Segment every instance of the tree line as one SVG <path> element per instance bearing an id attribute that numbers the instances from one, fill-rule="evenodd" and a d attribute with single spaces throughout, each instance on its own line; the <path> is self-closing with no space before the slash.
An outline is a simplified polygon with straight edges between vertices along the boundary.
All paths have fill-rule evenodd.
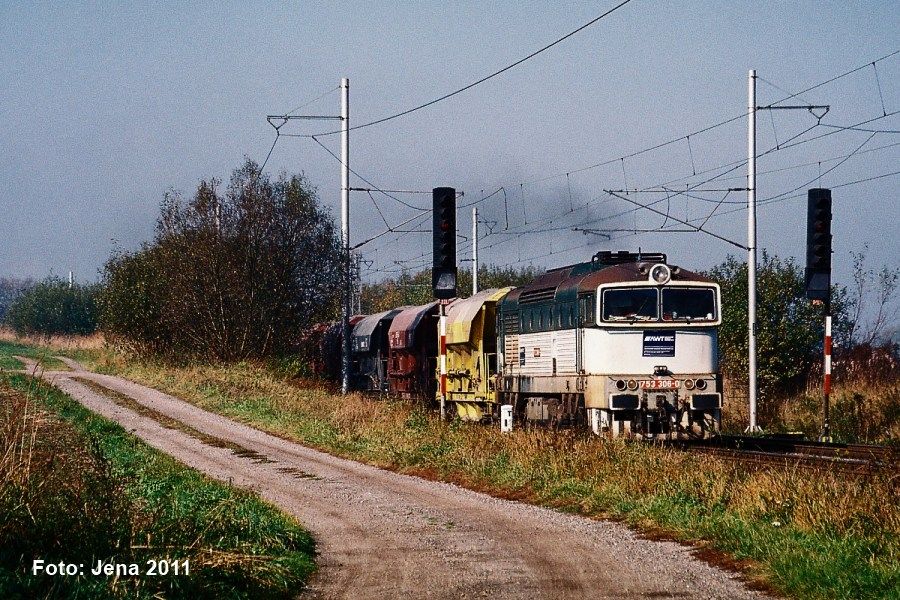
<path id="1" fill-rule="evenodd" d="M 164 195 L 153 238 L 134 251 L 114 251 L 102 269 L 100 284 L 69 284 L 54 276 L 38 283 L 0 278 L 0 317 L 19 334 L 85 334 L 101 328 L 108 343 L 134 354 L 184 360 L 230 361 L 288 355 L 296 351 L 305 331 L 314 324 L 339 318 L 343 270 L 339 237 L 331 213 L 320 205 L 315 188 L 301 175 L 268 177 L 249 159 L 224 184 L 217 179 L 202 180 L 190 198 L 172 191 Z M 758 272 L 758 354 L 760 393 L 762 400 L 787 386 L 800 386 L 820 359 L 822 343 L 822 309 L 805 300 L 802 268 L 792 259 L 782 259 L 764 252 Z M 835 286 L 833 303 L 835 344 L 838 351 L 885 345 L 896 356 L 887 327 L 896 320 L 896 295 L 900 269 L 867 269 L 863 252 L 854 256 L 854 276 L 851 286 Z M 719 335 L 722 369 L 734 381 L 746 380 L 747 330 L 747 264 L 731 256 L 707 272 L 723 289 L 723 323 Z M 352 282 L 358 294 L 356 307 L 365 315 L 398 306 L 431 302 L 430 270 L 424 269 L 369 283 Z M 480 288 L 519 286 L 531 281 L 543 269 L 484 266 L 479 268 Z M 460 296 L 469 295 L 472 271 L 463 269 L 458 276 Z"/>

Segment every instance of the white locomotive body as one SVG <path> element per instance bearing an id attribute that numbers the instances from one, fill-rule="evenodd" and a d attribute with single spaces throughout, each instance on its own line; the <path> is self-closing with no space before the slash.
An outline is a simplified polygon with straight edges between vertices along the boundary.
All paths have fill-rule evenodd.
<path id="1" fill-rule="evenodd" d="M 697 274 L 666 264 L 666 255 L 600 252 L 590 262 L 548 271 L 530 284 L 509 293 L 499 304 L 498 317 L 500 380 L 498 387 L 500 404 L 513 404 L 515 413 L 524 420 L 557 423 L 586 423 L 597 433 L 651 437 L 658 435 L 709 436 L 719 428 L 722 399 L 721 380 L 718 374 L 717 328 L 721 323 L 720 286 Z"/>

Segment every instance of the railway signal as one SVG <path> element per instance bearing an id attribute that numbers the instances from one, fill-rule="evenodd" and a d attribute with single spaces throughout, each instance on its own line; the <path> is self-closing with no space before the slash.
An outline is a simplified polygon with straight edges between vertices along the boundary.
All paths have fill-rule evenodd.
<path id="1" fill-rule="evenodd" d="M 433 256 L 432 285 L 435 298 L 444 300 L 456 297 L 457 279 L 456 230 L 456 189 L 448 187 L 433 188 Z"/>
<path id="2" fill-rule="evenodd" d="M 815 188 L 808 191 L 807 243 L 806 277 L 806 297 L 812 300 L 827 301 L 830 294 L 832 239 L 831 231 L 832 209 L 831 189 Z"/>
<path id="3" fill-rule="evenodd" d="M 830 399 L 831 377 L 832 331 L 831 298 L 830 288 L 831 274 L 832 237 L 831 233 L 832 207 L 831 189 L 813 188 L 808 191 L 807 240 L 806 281 L 806 294 L 808 299 L 824 304 L 825 322 L 823 385 L 823 425 L 820 441 L 830 442 Z"/>

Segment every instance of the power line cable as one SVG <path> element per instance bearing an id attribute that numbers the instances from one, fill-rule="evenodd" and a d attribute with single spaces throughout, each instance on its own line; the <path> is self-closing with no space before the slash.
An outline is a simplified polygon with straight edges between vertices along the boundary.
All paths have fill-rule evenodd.
<path id="1" fill-rule="evenodd" d="M 583 167 L 565 172 L 561 172 L 524 182 L 527 185 L 544 182 L 556 178 L 610 165 L 621 160 L 636 157 L 681 141 L 688 137 L 694 137 L 744 118 L 748 115 L 749 110 L 742 113 L 696 130 L 685 135 L 681 135 L 636 151 L 620 156 L 608 159 Z M 810 86 L 796 93 L 790 93 L 782 89 L 788 95 L 761 108 L 770 108 L 791 99 L 855 73 L 872 65 L 888 59 L 898 54 L 900 50 L 896 50 L 863 65 L 847 71 L 823 81 Z"/>
<path id="2" fill-rule="evenodd" d="M 886 116 L 886 111 L 885 106 L 884 99 L 876 64 L 873 61 L 872 65 L 874 72 L 875 79 L 880 99 L 883 112 Z"/>
<path id="3" fill-rule="evenodd" d="M 791 137 L 779 146 L 775 146 L 759 154 L 758 158 L 786 148 L 795 146 L 853 128 L 842 126 L 835 130 L 821 135 L 787 145 L 790 141 L 794 140 L 815 128 L 818 123 Z M 586 225 L 609 220 L 637 212 L 643 208 L 650 208 L 667 199 L 661 199 L 647 204 L 635 203 L 636 207 L 622 212 L 586 221 L 582 223 Z M 747 158 L 708 169 L 705 172 L 731 167 L 727 170 L 693 186 L 695 188 L 720 178 L 746 164 Z M 571 227 L 539 228 L 533 228 L 529 230 L 516 230 L 512 232 L 517 236 L 565 230 Z M 687 186 L 685 190 L 666 190 L 678 195 L 685 195 L 694 188 Z M 485 247 L 486 250 L 509 242 L 512 238 L 501 240 Z M 863 121 L 857 125 L 867 123 L 885 117 L 881 116 Z M 551 221 L 558 217 L 556 215 L 543 219 L 542 221 Z M 697 196 L 692 197 L 710 202 L 717 202 Z M 594 198 L 588 204 L 595 202 L 601 198 Z M 728 214 L 734 211 L 727 211 L 718 215 Z M 734 204 L 744 204 L 735 200 Z M 627 190 L 631 193 L 640 190 Z M 892 112 L 886 116 L 891 116 Z"/>
<path id="4" fill-rule="evenodd" d="M 644 231 L 634 231 L 630 229 L 623 230 L 623 235 L 612 237 L 609 241 L 613 242 L 619 240 L 647 233 L 664 233 L 668 232 L 675 233 L 685 233 L 697 231 L 692 223 L 689 226 L 693 228 L 689 231 L 663 230 L 656 229 Z M 549 253 L 531 256 L 507 263 L 509 265 L 519 264 L 536 260 L 565 252 L 569 252 L 586 246 L 593 245 L 593 241 L 588 243 L 566 248 Z M 831 189 L 837 189 L 887 177 L 900 175 L 900 171 L 893 172 L 830 186 Z M 777 201 L 806 197 L 806 194 L 798 194 L 789 198 L 782 198 Z M 729 213 L 721 213 L 715 216 L 723 216 Z M 737 210 L 746 210 L 746 206 L 742 208 Z M 701 217 L 694 220 L 699 221 Z M 727 212 L 737 212 L 733 210 Z"/>
<path id="5" fill-rule="evenodd" d="M 421 207 L 410 204 L 394 196 L 380 188 L 351 168 L 345 165 L 348 170 L 361 180 L 369 185 L 376 191 L 394 200 L 400 204 L 409 208 L 420 211 L 431 210 L 430 208 Z M 326 146 L 315 136 L 308 136 L 341 164 L 343 165 L 343 161 L 333 152 Z"/>
<path id="6" fill-rule="evenodd" d="M 332 93 L 339 90 L 341 86 L 335 86 L 335 87 L 310 100 L 285 113 L 285 117 L 291 115 L 299 110 L 320 100 Z"/>
<path id="7" fill-rule="evenodd" d="M 761 202 L 770 201 L 783 196 L 789 195 L 812 184 L 818 180 L 820 180 L 822 175 L 825 175 L 836 169 L 846 162 L 855 155 L 877 135 L 876 133 L 872 133 L 866 140 L 842 160 L 824 172 L 820 173 L 814 178 L 786 192 L 777 195 L 762 199 Z"/>
<path id="8" fill-rule="evenodd" d="M 882 174 L 843 183 L 830 185 L 828 189 L 837 189 L 876 180 L 898 175 L 900 175 L 900 170 L 888 173 Z M 757 206 L 767 206 L 784 201 L 806 197 L 806 193 L 794 194 L 796 195 L 777 198 L 771 198 L 759 202 Z M 743 206 L 720 213 L 716 215 L 716 218 L 747 210 L 747 206 Z"/>
<path id="9" fill-rule="evenodd" d="M 815 125 L 810 127 L 790 138 L 782 144 L 777 144 L 776 147 L 769 150 L 759 155 L 759 156 L 763 156 L 772 152 L 783 149 L 787 147 L 793 147 L 797 145 L 813 141 L 834 133 L 846 130 L 851 130 L 855 128 L 854 126 L 838 126 L 822 123 L 820 121 Z M 622 162 L 623 166 L 623 175 L 627 177 L 627 175 L 624 170 L 624 159 L 651 151 L 680 140 L 684 137 L 689 145 L 689 151 L 691 155 L 692 165 L 692 171 L 696 171 L 696 167 L 693 161 L 692 148 L 690 145 L 689 135 L 696 135 L 734 121 L 744 117 L 748 113 L 744 113 L 707 127 L 692 133 L 687 136 L 680 136 L 669 141 L 649 147 L 627 155 L 613 159 L 574 171 L 567 172 L 565 174 L 569 179 L 572 172 L 579 172 L 600 166 L 603 164 L 610 164 L 618 160 Z M 860 67 L 847 71 L 829 79 L 811 86 L 806 89 L 796 93 L 791 94 L 766 106 L 770 107 L 775 106 L 791 98 L 800 96 L 804 93 L 813 89 L 815 89 L 856 72 L 870 64 L 874 64 L 881 61 L 896 55 L 900 51 L 896 51 Z M 822 135 L 807 139 L 791 144 L 789 143 L 804 135 L 813 129 L 819 125 L 835 128 L 836 131 L 827 133 Z M 529 231 L 519 231 L 515 232 L 515 236 L 526 235 L 536 233 L 542 233 L 549 230 L 533 229 Z M 529 184 L 548 180 L 554 177 L 561 176 L 562 174 L 545 177 L 527 183 Z M 740 166 L 746 163 L 746 158 L 723 166 L 731 166 L 732 164 Z M 487 246 L 489 248 L 509 241 L 510 239 L 498 241 L 497 243 Z M 699 199 L 710 202 L 716 202 L 715 200 L 694 196 Z M 541 221 L 551 221 L 558 217 L 555 215 Z M 716 208 L 710 216 L 715 213 L 715 211 L 718 207 L 718 205 L 724 203 L 724 197 L 723 200 L 718 202 Z M 723 167 L 719 167 L 714 167 L 703 172 L 709 172 Z M 726 173 L 720 173 L 720 174 L 712 178 L 713 179 L 721 177 Z M 873 119 L 871 120 L 863 122 L 859 124 L 864 124 L 878 119 Z M 632 212 L 641 208 L 639 207 L 622 214 L 627 214 L 627 212 Z M 884 113 L 881 118 L 889 116 L 884 110 Z M 686 192 L 676 191 L 678 192 L 672 191 L 675 193 L 683 194 Z M 503 191 L 505 197 L 505 190 L 502 186 L 500 189 Z M 606 218 L 612 218 L 616 216 L 622 216 L 620 214 Z M 770 83 L 774 87 L 778 87 L 768 81 L 765 83 Z M 726 213 L 722 213 L 714 216 L 719 216 Z M 572 212 L 572 207 L 570 206 L 570 212 Z M 519 185 L 520 187 L 524 185 L 524 183 Z M 499 235 L 509 235 L 500 233 Z M 591 203 L 587 203 L 585 206 L 589 205 Z M 523 203 L 523 212 L 525 207 Z M 596 198 L 591 201 L 596 201 Z M 507 230 L 508 228 L 508 221 L 507 223 Z M 709 216 L 705 219 L 708 220 Z"/>
<path id="10" fill-rule="evenodd" d="M 572 31 L 526 56 L 486 76 L 463 87 L 432 100 L 395 114 L 351 127 L 347 131 L 355 130 L 386 122 L 409 114 L 433 105 L 457 95 L 491 79 L 519 65 L 553 47 L 583 30 L 593 25 L 632 1 L 624 0 L 617 5 Z M 340 133 L 341 129 L 314 135 L 321 137 Z"/>

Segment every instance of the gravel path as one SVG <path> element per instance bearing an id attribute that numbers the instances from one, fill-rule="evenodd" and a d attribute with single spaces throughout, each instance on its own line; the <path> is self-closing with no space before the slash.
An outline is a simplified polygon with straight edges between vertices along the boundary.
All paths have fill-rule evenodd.
<path id="1" fill-rule="evenodd" d="M 91 410 L 116 421 L 154 447 L 213 477 L 251 490 L 296 517 L 311 530 L 317 540 L 320 570 L 303 597 L 319 598 L 764 598 L 764 594 L 749 589 L 735 576 L 693 556 L 690 549 L 675 543 L 643 540 L 623 525 L 573 516 L 538 507 L 503 500 L 450 485 L 399 474 L 339 458 L 292 443 L 203 410 L 181 400 L 121 378 L 86 372 L 75 361 L 65 360 L 72 371 L 46 371 L 39 374 Z M 101 394 L 78 378 L 111 389 L 113 394 Z M 20 358 L 31 371 L 34 363 Z M 173 426 L 173 418 L 188 427 Z"/>

